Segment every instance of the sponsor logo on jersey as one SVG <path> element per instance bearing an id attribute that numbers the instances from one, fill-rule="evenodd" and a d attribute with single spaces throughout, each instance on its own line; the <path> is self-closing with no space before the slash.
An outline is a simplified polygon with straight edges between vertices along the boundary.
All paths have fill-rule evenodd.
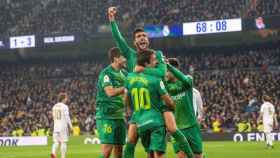
<path id="1" fill-rule="evenodd" d="M 185 92 L 183 92 L 178 94 L 174 96 L 172 96 L 173 101 L 174 100 L 178 100 L 185 96 Z"/>

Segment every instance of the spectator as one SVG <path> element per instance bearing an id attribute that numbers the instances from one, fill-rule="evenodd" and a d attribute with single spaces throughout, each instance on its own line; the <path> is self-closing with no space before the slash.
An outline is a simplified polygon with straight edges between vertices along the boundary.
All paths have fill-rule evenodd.
<path id="1" fill-rule="evenodd" d="M 214 133 L 218 133 L 222 132 L 222 128 L 221 127 L 222 123 L 220 119 L 219 118 L 215 118 L 217 119 L 213 120 L 212 125 L 213 131 Z"/>

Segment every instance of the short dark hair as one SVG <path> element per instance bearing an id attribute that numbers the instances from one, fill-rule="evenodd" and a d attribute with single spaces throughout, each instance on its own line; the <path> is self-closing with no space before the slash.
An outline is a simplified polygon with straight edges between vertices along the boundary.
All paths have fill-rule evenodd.
<path id="1" fill-rule="evenodd" d="M 121 56 L 121 52 L 119 48 L 118 47 L 114 47 L 110 49 L 109 48 L 108 54 L 109 60 L 112 62 L 114 62 L 114 58 L 119 58 Z"/>
<path id="2" fill-rule="evenodd" d="M 148 50 L 144 50 L 140 53 L 137 53 L 137 65 L 139 65 L 145 67 L 145 64 L 149 64 L 150 63 L 150 59 L 151 55 L 155 53 L 154 50 L 150 49 L 146 49 Z"/>
<path id="3" fill-rule="evenodd" d="M 266 95 L 265 95 L 261 98 L 265 101 L 269 101 L 270 102 L 272 100 L 270 96 Z"/>
<path id="4" fill-rule="evenodd" d="M 133 39 L 135 39 L 135 35 L 140 32 L 145 32 L 144 29 L 139 27 L 140 28 L 136 28 L 133 32 Z"/>
<path id="5" fill-rule="evenodd" d="M 62 92 L 58 94 L 58 102 L 62 102 L 67 96 L 67 94 L 63 92 Z"/>
<path id="6" fill-rule="evenodd" d="M 180 67 L 180 63 L 178 59 L 176 58 L 168 58 L 168 60 L 169 64 L 179 69 Z"/>

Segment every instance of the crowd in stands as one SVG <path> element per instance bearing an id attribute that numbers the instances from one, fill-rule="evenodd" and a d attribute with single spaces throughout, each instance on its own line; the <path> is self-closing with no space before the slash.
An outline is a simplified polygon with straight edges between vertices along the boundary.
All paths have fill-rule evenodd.
<path id="1" fill-rule="evenodd" d="M 242 51 L 238 50 L 227 51 L 223 53 L 208 52 L 204 52 L 189 54 L 186 56 L 180 57 L 181 61 L 183 65 L 187 65 L 193 67 L 198 70 L 206 70 L 225 69 L 250 68 L 255 68 L 257 67 L 263 69 L 261 70 L 265 70 L 272 66 L 275 66 L 280 65 L 279 55 L 280 53 L 280 48 L 275 48 L 277 49 L 265 49 L 251 50 L 247 51 L 247 50 Z M 177 55 L 180 56 L 180 54 Z"/>
<path id="2" fill-rule="evenodd" d="M 0 136 L 15 135 L 39 135 L 51 133 L 52 121 L 51 108 L 57 101 L 57 94 L 62 91 L 66 92 L 70 95 L 69 108 L 77 136 L 80 130 L 83 133 L 92 133 L 95 126 L 94 114 L 95 110 L 96 80 L 98 74 L 105 64 L 98 61 L 78 61 L 76 62 L 71 62 L 40 64 L 16 64 L 0 65 Z M 203 129 L 221 132 L 226 129 L 234 130 L 249 124 L 251 129 L 253 130 L 258 128 L 257 118 L 259 113 L 259 109 L 262 102 L 261 97 L 265 94 L 271 96 L 273 100 L 272 102 L 276 107 L 278 115 L 278 119 L 280 122 L 280 54 L 279 49 L 262 49 L 258 50 L 233 54 L 209 53 L 199 54 L 188 54 L 182 61 L 182 68 L 186 73 L 192 66 L 192 72 L 195 82 L 195 86 L 201 93 L 203 98 L 205 115 L 201 123 Z M 266 68 L 262 67 L 265 62 Z"/>
<path id="3" fill-rule="evenodd" d="M 277 0 L 251 0 L 251 4 L 250 4 L 248 9 L 246 10 L 247 12 L 247 16 L 256 16 L 273 15 L 279 15 L 280 12 L 278 8 L 279 8 L 280 2 Z"/>
<path id="4" fill-rule="evenodd" d="M 139 1 L 129 0 L 124 1 L 120 0 L 115 1 L 111 0 L 107 1 L 93 0 L 85 0 L 81 1 L 75 0 L 43 0 L 39 1 L 29 0 L 2 0 L 0 3 L 1 16 L 0 33 L 1 36 L 6 35 L 37 34 L 46 35 L 44 34 L 68 33 L 87 33 L 85 34 L 95 33 L 98 29 L 100 25 L 108 24 L 107 13 L 107 8 L 110 6 L 117 6 L 119 13 L 118 20 L 122 28 L 123 27 L 128 31 L 139 25 L 148 24 L 169 24 L 194 21 L 209 20 L 217 19 L 256 16 L 275 15 L 280 13 L 280 2 L 277 0 L 233 0 L 229 1 L 205 0 L 148 0 L 143 0 Z"/>
<path id="5" fill-rule="evenodd" d="M 84 63 L 76 62 L 78 63 L 71 64 L 39 65 L 35 64 L 21 65 L 1 65 L 0 100 L 0 125 L 1 123 L 0 131 L 1 135 L 11 135 L 14 130 L 18 130 L 19 127 L 24 130 L 26 135 L 37 135 L 33 132 L 38 132 L 42 129 L 49 129 L 52 125 L 51 107 L 57 102 L 57 93 L 64 91 L 70 95 L 69 107 L 74 125 L 78 125 L 82 131 L 90 131 L 93 129 L 94 121 L 94 115 L 93 117 L 95 98 L 95 93 L 96 89 L 95 87 L 96 77 L 102 66 L 101 64 L 88 63 Z"/>
<path id="6" fill-rule="evenodd" d="M 257 121 L 261 103 L 262 105 L 262 96 L 266 94 L 271 96 L 273 98 L 273 102 L 277 110 L 280 111 L 280 89 L 280 81 L 279 83 L 280 75 L 280 48 L 274 49 L 263 49 L 235 52 L 237 53 L 197 53 L 179 57 L 186 72 L 194 74 L 195 85 L 201 92 L 203 96 L 205 107 L 205 112 L 206 114 L 204 122 L 202 124 L 204 128 L 213 130 L 214 124 L 212 123 L 220 124 L 220 131 L 223 127 L 227 129 L 240 128 L 237 125 L 245 122 L 250 125 L 250 130 L 257 130 L 260 124 Z M 278 116 L 280 120 L 279 112 Z"/>
<path id="7" fill-rule="evenodd" d="M 235 70 L 231 70 L 223 71 L 223 70 L 207 72 L 200 72 L 195 75 L 196 86 L 201 92 L 203 96 L 205 108 L 205 113 L 203 125 L 204 128 L 213 128 L 213 122 L 217 120 L 221 123 L 221 128 L 228 129 L 232 129 L 237 128 L 237 124 L 244 121 L 250 123 L 252 130 L 257 129 L 258 123 L 257 121 L 260 108 L 262 101 L 262 95 L 270 95 L 273 99 L 273 103 L 276 107 L 278 112 L 280 109 L 280 89 L 279 91 L 280 83 L 279 81 L 280 77 L 279 69 L 275 71 L 269 71 L 265 72 L 258 70 L 241 70 L 237 69 Z"/>

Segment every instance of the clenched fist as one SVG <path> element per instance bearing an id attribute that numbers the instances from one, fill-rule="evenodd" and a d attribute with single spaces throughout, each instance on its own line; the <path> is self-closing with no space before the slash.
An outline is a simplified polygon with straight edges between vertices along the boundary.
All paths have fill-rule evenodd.
<path id="1" fill-rule="evenodd" d="M 108 10 L 108 15 L 109 21 L 114 21 L 115 19 L 116 14 L 117 12 L 117 8 L 115 7 L 109 7 Z"/>

